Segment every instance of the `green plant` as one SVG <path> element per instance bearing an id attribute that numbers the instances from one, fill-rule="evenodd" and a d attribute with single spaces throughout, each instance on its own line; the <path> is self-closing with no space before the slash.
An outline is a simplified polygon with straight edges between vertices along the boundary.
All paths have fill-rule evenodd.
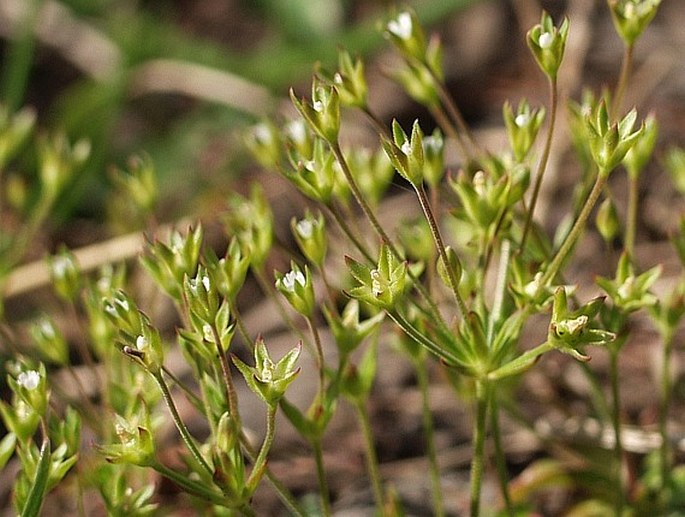
<path id="1" fill-rule="evenodd" d="M 658 266 L 640 273 L 634 257 L 638 180 L 653 151 L 657 124 L 651 116 L 639 125 L 637 110 L 621 111 L 623 93 L 629 84 L 632 48 L 656 11 L 659 1 L 608 1 L 627 50 L 614 96 L 588 96 L 570 108 L 572 135 L 587 168 L 580 191 L 585 194 L 560 245 L 553 244 L 533 217 L 551 151 L 560 100 L 556 82 L 572 21 L 565 19 L 558 26 L 546 12 L 528 33 L 527 44 L 549 84 L 550 104 L 547 108 L 505 104 L 503 114 L 510 149 L 499 154 L 485 153 L 473 135 L 445 85 L 440 40 L 426 37 L 414 11 L 401 11 L 386 23 L 385 34 L 403 58 L 396 78 L 435 118 L 439 128 L 427 137 L 417 120 L 407 132 L 396 119 L 388 128 L 369 105 L 363 63 L 341 50 L 337 72 L 316 71 L 309 100 L 290 95 L 300 118 L 259 123 L 245 138 L 258 163 L 287 179 L 311 204 L 289 224 L 297 250 L 279 251 L 272 211 L 262 189 L 255 185 L 247 196 L 232 195 L 222 219 L 228 243 L 220 256 L 208 245 L 201 225 L 147 243 L 141 262 L 149 276 L 175 307 L 179 327 L 173 332 L 154 321 L 157 296 L 139 292 L 123 268 L 105 267 L 94 278 L 80 271 L 76 257 L 64 249 L 49 259 L 53 288 L 75 321 L 83 321 L 89 345 L 79 349 L 82 362 L 95 374 L 105 419 L 71 367 L 64 339 L 45 316 L 31 328 L 36 355 L 46 363 L 71 370 L 80 397 L 63 414 L 49 406 L 51 371 L 33 359 L 20 359 L 7 368 L 12 400 L 0 406 L 9 433 L 0 445 L 0 464 L 8 462 L 16 449 L 23 471 L 15 486 L 14 507 L 23 515 L 37 515 L 45 495 L 77 461 L 80 419 L 97 434 L 99 462 L 91 479 L 112 515 L 143 515 L 156 511 L 151 485 L 137 477 L 143 470 L 168 478 L 204 512 L 256 515 L 252 500 L 261 483 L 271 484 L 290 513 L 303 516 L 309 511 L 272 472 L 267 461 L 277 435 L 276 413 L 280 410 L 312 448 L 318 482 L 317 515 L 333 512 L 322 443 L 339 404 L 344 400 L 355 408 L 366 452 L 366 463 L 377 510 L 384 515 L 401 515 L 401 497 L 383 483 L 368 407 L 378 367 L 378 349 L 388 345 L 386 328 L 399 331 L 392 341 L 409 358 L 419 384 L 435 515 L 445 515 L 445 495 L 441 486 L 427 378 L 429 366 L 437 362 L 473 410 L 469 514 L 480 515 L 483 478 L 488 462 L 486 443 L 492 441 L 505 515 L 525 512 L 532 504 L 509 479 L 500 419 L 503 412 L 527 422 L 515 406 L 515 384 L 547 353 L 561 352 L 577 360 L 592 387 L 600 382 L 587 364 L 595 346 L 608 350 L 610 399 L 595 391 L 596 413 L 614 437 L 606 484 L 570 510 L 577 515 L 613 511 L 615 515 L 677 512 L 683 509 L 682 466 L 675 466 L 666 424 L 673 393 L 670 370 L 675 333 L 684 312 L 682 275 L 672 293 L 661 301 L 650 290 L 662 271 Z M 629 319 L 638 311 L 648 312 L 663 340 L 659 450 L 647 460 L 639 492 L 625 484 L 618 359 L 630 333 Z M 601 198 L 605 198 L 597 215 L 598 230 L 609 244 L 621 230 L 609 196 L 609 177 L 623 166 L 629 175 L 630 189 L 623 250 L 613 278 L 596 278 L 597 297 L 581 301 L 563 276 Z M 252 278 L 292 331 L 292 347 L 278 360 L 272 359 L 268 338 L 253 334 L 243 319 L 239 293 Z M 50 202 L 29 207 L 25 226 L 30 231 L 44 219 L 71 170 L 81 165 L 86 153 L 57 139 L 47 149 L 39 192 Z M 114 182 L 134 202 L 139 225 L 151 220 L 157 193 L 151 162 L 137 159 Z M 377 215 L 394 170 L 415 196 L 420 219 L 389 228 Z M 342 110 L 359 110 L 379 133 L 378 149 L 348 148 L 340 136 Z M 237 382 L 244 382 L 264 406 L 265 433 L 256 443 L 243 424 Z M 581 486 L 584 472 L 549 458 L 528 467 L 541 483 Z M 302 349 L 313 356 L 317 386 L 308 408 L 300 407 L 287 396 L 302 371 Z M 172 467 L 162 459 L 158 435 L 165 420 L 172 422 L 183 447 L 182 461 Z M 18 263 L 26 245 L 18 238 L 0 250 L 0 283 Z M 30 124 L 18 114 L 1 128 L 10 149 L 18 148 Z M 337 225 L 345 250 L 345 266 L 337 269 L 331 262 L 328 225 Z M 182 396 L 207 426 L 205 435 L 194 434 L 178 407 Z M 445 179 L 445 143 L 456 145 L 463 170 Z M 190 383 L 169 368 L 167 357 L 178 350 L 191 373 Z M 685 160 L 674 150 L 666 163 L 680 187 Z M 524 330 L 545 318 L 541 343 L 526 343 Z M 534 175 L 535 144 L 547 113 L 549 120 Z M 273 259 L 290 265 L 288 272 L 266 272 Z M 685 226 L 673 241 L 684 259 Z M 322 336 L 321 321 L 325 320 L 330 337 Z M 29 351 L 10 340 L 24 357 Z"/>

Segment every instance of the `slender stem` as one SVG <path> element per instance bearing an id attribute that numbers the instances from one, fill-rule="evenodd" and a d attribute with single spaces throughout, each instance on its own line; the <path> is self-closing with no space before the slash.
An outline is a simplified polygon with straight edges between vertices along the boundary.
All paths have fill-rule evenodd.
<path id="1" fill-rule="evenodd" d="M 488 404 L 488 388 L 487 383 L 481 380 L 476 380 L 476 414 L 474 422 L 473 435 L 473 454 L 471 462 L 470 481 L 470 517 L 478 517 L 480 514 L 480 499 L 484 466 L 486 424 Z"/>
<path id="2" fill-rule="evenodd" d="M 501 316 L 505 292 L 507 288 L 507 280 L 508 276 L 511 244 L 509 240 L 504 239 L 501 244 L 500 259 L 498 267 L 495 289 L 492 308 L 490 312 L 487 331 L 487 342 L 491 345 L 493 340 L 495 327 Z"/>
<path id="3" fill-rule="evenodd" d="M 611 112 L 614 117 L 621 108 L 622 102 L 631 72 L 632 68 L 634 45 L 625 45 L 624 51 L 620 74 L 614 95 Z"/>
<path id="4" fill-rule="evenodd" d="M 367 106 L 367 107 L 362 108 L 362 110 L 376 130 L 380 135 L 389 136 L 389 132 L 381 120 L 375 112 L 371 108 Z"/>
<path id="5" fill-rule="evenodd" d="M 414 185 L 421 207 L 427 220 L 437 249 L 447 273 L 451 288 L 455 297 L 461 317 L 464 318 L 468 312 L 463 299 L 459 291 L 459 282 L 453 269 L 450 264 L 440 230 L 430 205 L 425 189 L 422 185 Z"/>
<path id="6" fill-rule="evenodd" d="M 185 473 L 181 473 L 167 467 L 159 462 L 155 462 L 150 467 L 162 475 L 176 484 L 185 491 L 191 494 L 204 499 L 218 506 L 231 507 L 230 502 L 222 495 L 212 490 L 208 489 L 206 484 L 194 480 Z"/>
<path id="7" fill-rule="evenodd" d="M 621 410 L 620 393 L 618 373 L 618 359 L 619 351 L 612 348 L 610 351 L 610 378 L 613 404 L 612 413 L 612 422 L 615 439 L 614 444 L 614 452 L 616 467 L 616 472 L 615 487 L 616 491 L 615 498 L 615 515 L 621 516 L 624 504 L 623 477 L 623 452 L 621 434 Z"/>
<path id="8" fill-rule="evenodd" d="M 373 211 L 359 188 L 357 183 L 352 175 L 351 171 L 338 142 L 334 141 L 329 143 L 331 149 L 342 171 L 356 201 L 371 225 L 384 244 L 390 249 L 394 256 L 400 258 L 401 256 L 397 249 L 381 225 Z"/>
<path id="9" fill-rule="evenodd" d="M 360 241 L 351 229 L 337 207 L 325 205 L 342 231 L 364 257 L 368 262 L 374 262 L 374 258 L 363 243 Z"/>
<path id="10" fill-rule="evenodd" d="M 162 371 L 173 381 L 175 386 L 178 386 L 183 392 L 193 405 L 201 411 L 203 407 L 203 401 L 196 395 L 170 370 L 166 366 L 162 366 Z"/>
<path id="11" fill-rule="evenodd" d="M 470 161 L 472 157 L 458 131 L 451 122 L 448 116 L 444 112 L 438 104 L 434 106 L 428 106 L 431 114 L 445 134 L 455 142 L 459 150 L 459 152 L 465 161 Z"/>
<path id="12" fill-rule="evenodd" d="M 630 176 L 629 181 L 629 195 L 626 219 L 625 242 L 625 251 L 632 257 L 634 257 L 634 253 L 636 232 L 638 209 L 638 197 L 639 191 L 638 187 L 639 177 L 634 177 Z"/>
<path id="13" fill-rule="evenodd" d="M 431 71 L 433 77 L 436 84 L 439 97 L 447 112 L 453 120 L 461 134 L 463 136 L 462 141 L 467 153 L 466 155 L 467 161 L 472 161 L 475 155 L 483 154 L 472 135 L 470 130 L 464 118 L 448 91 L 443 81 L 441 80 Z M 463 141 L 465 138 L 469 145 L 468 148 Z"/>
<path id="14" fill-rule="evenodd" d="M 321 440 L 317 438 L 312 441 L 317 472 L 317 476 L 322 513 L 324 517 L 329 517 L 331 513 L 330 491 L 328 485 L 323 458 L 323 450 Z"/>
<path id="15" fill-rule="evenodd" d="M 259 452 L 254 462 L 252 470 L 246 484 L 253 492 L 265 471 L 266 465 L 267 457 L 272 445 L 275 434 L 275 420 L 278 404 L 269 404 L 267 408 L 266 429 L 266 433 Z"/>
<path id="16" fill-rule="evenodd" d="M 547 268 L 538 286 L 536 294 L 540 294 L 546 285 L 555 278 L 561 267 L 583 230 L 594 206 L 598 200 L 608 176 L 600 171 L 596 179 L 591 191 L 582 208 L 580 213 L 573 226 L 569 234 Z"/>
<path id="17" fill-rule="evenodd" d="M 233 381 L 228 361 L 219 332 L 214 323 L 211 327 L 220 364 L 226 399 L 230 415 L 234 421 L 237 429 L 241 427 L 238 405 L 237 393 Z"/>
<path id="18" fill-rule="evenodd" d="M 315 351 L 318 373 L 318 384 L 319 402 L 323 403 L 325 392 L 325 365 L 322 345 L 320 335 L 314 323 L 310 317 L 305 317 L 310 331 L 313 337 L 315 345 Z"/>
<path id="19" fill-rule="evenodd" d="M 169 409 L 175 424 L 186 446 L 191 454 L 204 470 L 209 474 L 210 478 L 213 476 L 213 472 L 199 451 L 185 424 L 179 414 L 170 392 L 161 372 L 151 374 L 159 386 L 166 404 Z"/>
<path id="20" fill-rule="evenodd" d="M 254 342 L 250 335 L 240 312 L 235 301 L 229 300 L 231 314 L 232 314 L 237 326 L 238 331 L 246 344 L 247 344 L 251 351 L 255 350 L 254 349 Z"/>
<path id="21" fill-rule="evenodd" d="M 363 400 L 359 400 L 354 403 L 356 409 L 365 444 L 367 468 L 373 491 L 376 506 L 379 511 L 383 508 L 384 500 L 382 484 L 373 433 L 367 409 Z"/>
<path id="22" fill-rule="evenodd" d="M 499 416 L 497 398 L 496 394 L 492 393 L 490 398 L 491 410 L 490 418 L 491 432 L 494 444 L 495 462 L 500 484 L 500 490 L 505 503 L 507 513 L 511 517 L 515 515 L 510 493 L 505 453 L 502 443 L 501 431 L 499 423 Z"/>
<path id="23" fill-rule="evenodd" d="M 421 394 L 422 406 L 422 422 L 424 430 L 431 481 L 433 504 L 433 509 L 435 517 L 443 517 L 445 514 L 440 475 L 440 468 L 438 462 L 433 419 L 430 406 L 428 370 L 427 369 L 426 355 L 424 352 L 415 362 L 418 388 Z"/>
<path id="24" fill-rule="evenodd" d="M 306 517 L 305 513 L 295 498 L 277 477 L 276 478 L 267 465 L 265 475 L 274 488 L 284 504 L 288 507 L 289 511 L 295 516 L 300 517 Z M 245 434 L 241 432 L 240 442 L 245 453 L 249 460 L 254 464 L 255 454 L 251 444 Z"/>
<path id="25" fill-rule="evenodd" d="M 550 154 L 554 130 L 555 126 L 558 101 L 558 91 L 556 78 L 550 78 L 549 84 L 550 96 L 550 108 L 551 114 L 543 153 L 538 165 L 534 187 L 530 205 L 528 210 L 520 247 L 521 252 L 525 249 L 525 242 L 531 226 L 534 212 L 538 199 L 543 177 Z"/>
<path id="26" fill-rule="evenodd" d="M 450 350 L 443 346 L 441 346 L 430 339 L 426 334 L 417 329 L 400 313 L 396 311 L 386 312 L 390 318 L 409 336 L 415 340 L 439 358 L 452 365 L 462 364 L 464 362 Z"/>
<path id="27" fill-rule="evenodd" d="M 670 445 L 667 426 L 669 409 L 671 404 L 672 394 L 671 360 L 673 344 L 673 331 L 669 330 L 667 334 L 663 337 L 663 343 L 661 377 L 661 396 L 659 426 L 659 430 L 661 437 L 660 458 L 661 478 L 660 483 L 661 493 L 666 493 L 669 489 L 669 485 L 671 469 L 670 450 Z"/>

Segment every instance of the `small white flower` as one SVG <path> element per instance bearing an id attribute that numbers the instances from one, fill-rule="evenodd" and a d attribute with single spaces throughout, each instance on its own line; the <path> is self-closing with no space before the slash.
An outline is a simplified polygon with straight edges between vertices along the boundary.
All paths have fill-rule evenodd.
<path id="1" fill-rule="evenodd" d="M 71 261 L 66 257 L 62 256 L 58 256 L 54 258 L 52 263 L 52 267 L 54 274 L 57 278 L 64 278 L 69 270 L 73 268 Z"/>
<path id="2" fill-rule="evenodd" d="M 207 292 L 211 292 L 210 291 L 211 286 L 209 277 L 205 275 L 205 276 L 202 277 L 201 281 L 204 287 Z"/>
<path id="3" fill-rule="evenodd" d="M 531 120 L 530 114 L 526 113 L 520 113 L 522 114 L 517 115 L 514 120 L 515 124 L 520 128 L 522 128 L 527 127 Z"/>
<path id="4" fill-rule="evenodd" d="M 272 140 L 272 135 L 269 127 L 265 124 L 261 123 L 256 125 L 253 129 L 253 135 L 256 141 L 262 144 L 270 144 Z"/>
<path id="5" fill-rule="evenodd" d="M 534 297 L 537 292 L 539 288 L 539 285 L 542 279 L 542 273 L 538 271 L 535 275 L 533 280 L 524 286 L 524 293 L 530 298 Z"/>
<path id="6" fill-rule="evenodd" d="M 543 49 L 547 49 L 550 48 L 555 38 L 553 34 L 549 32 L 545 32 L 540 35 L 538 41 L 539 46 Z"/>
<path id="7" fill-rule="evenodd" d="M 404 41 L 408 40 L 411 38 L 413 27 L 411 15 L 407 12 L 403 12 L 398 15 L 397 20 L 392 20 L 388 22 L 387 27 L 388 31 Z"/>
<path id="8" fill-rule="evenodd" d="M 442 138 L 431 135 L 424 137 L 423 142 L 425 149 L 430 150 L 436 153 L 440 153 L 443 148 L 444 142 Z"/>
<path id="9" fill-rule="evenodd" d="M 203 335 L 204 340 L 210 343 L 214 343 L 214 333 L 212 328 L 209 324 L 205 323 L 202 327 Z"/>
<path id="10" fill-rule="evenodd" d="M 338 72 L 336 72 L 333 77 L 334 83 L 342 85 L 344 81 L 343 80 L 342 75 Z"/>
<path id="11" fill-rule="evenodd" d="M 282 279 L 282 284 L 287 291 L 294 292 L 296 287 L 296 283 L 300 283 L 300 286 L 304 287 L 306 283 L 305 277 L 301 271 L 294 271 L 290 270 Z"/>
<path id="12" fill-rule="evenodd" d="M 412 150 L 411 145 L 409 141 L 405 141 L 402 145 L 401 147 L 401 151 L 407 156 L 409 156 L 412 154 Z"/>
<path id="13" fill-rule="evenodd" d="M 323 112 L 324 108 L 324 105 L 322 101 L 318 100 L 313 102 L 312 106 L 315 111 L 319 113 Z"/>
<path id="14" fill-rule="evenodd" d="M 316 172 L 316 164 L 314 160 L 308 160 L 303 163 L 305 169 L 311 172 Z"/>
<path id="15" fill-rule="evenodd" d="M 30 391 L 34 390 L 39 386 L 40 382 L 40 374 L 37 370 L 21 371 L 16 379 L 18 384 L 25 389 Z"/>
<path id="16" fill-rule="evenodd" d="M 305 142 L 307 135 L 306 131 L 306 127 L 304 121 L 300 119 L 296 119 L 289 122 L 285 125 L 284 130 L 287 136 L 292 139 L 295 143 L 300 144 Z"/>
<path id="17" fill-rule="evenodd" d="M 296 230 L 299 236 L 304 239 L 308 239 L 312 238 L 314 226 L 311 220 L 304 219 L 297 222 L 296 226 Z"/>
<path id="18" fill-rule="evenodd" d="M 142 335 L 138 335 L 136 339 L 136 346 L 137 350 L 142 352 L 143 351 L 148 347 L 149 343 L 146 337 Z"/>
<path id="19" fill-rule="evenodd" d="M 50 339 L 54 338 L 56 335 L 55 329 L 51 321 L 47 319 L 41 319 L 38 324 L 40 331 L 45 338 Z"/>

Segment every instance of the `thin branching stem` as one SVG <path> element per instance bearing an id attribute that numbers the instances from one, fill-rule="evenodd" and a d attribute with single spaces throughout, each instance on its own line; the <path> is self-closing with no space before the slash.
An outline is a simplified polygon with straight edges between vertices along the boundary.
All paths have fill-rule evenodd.
<path id="1" fill-rule="evenodd" d="M 363 436 L 365 445 L 367 469 L 371 484 L 377 509 L 382 510 L 384 502 L 382 483 L 373 432 L 368 412 L 365 403 L 365 399 L 361 398 L 354 403 L 356 409 L 360 426 Z"/>
<path id="2" fill-rule="evenodd" d="M 659 430 L 661 438 L 660 457 L 660 462 L 661 476 L 660 483 L 661 493 L 667 493 L 669 488 L 671 473 L 671 450 L 668 432 L 668 416 L 672 398 L 672 368 L 671 361 L 673 345 L 673 330 L 671 328 L 663 338 L 661 381 Z"/>
<path id="3" fill-rule="evenodd" d="M 491 411 L 490 416 L 491 433 L 494 446 L 495 463 L 498 474 L 500 489 L 505 505 L 507 513 L 511 517 L 515 515 L 510 493 L 509 488 L 509 481 L 507 472 L 505 452 L 502 443 L 501 431 L 499 423 L 498 401 L 494 388 L 490 398 L 490 407 Z"/>
<path id="4" fill-rule="evenodd" d="M 315 344 L 315 352 L 318 374 L 318 386 L 319 400 L 323 402 L 325 394 L 325 366 L 323 350 L 320 335 L 316 326 L 311 317 L 305 317 L 307 323 Z"/>
<path id="5" fill-rule="evenodd" d="M 424 431 L 431 481 L 431 486 L 433 502 L 433 509 L 435 517 L 441 517 L 445 515 L 443 495 L 441 486 L 440 469 L 437 456 L 437 448 L 435 442 L 435 435 L 433 418 L 430 406 L 429 381 L 427 363 L 427 357 L 425 351 L 414 361 L 417 378 L 417 384 L 421 394 L 422 408 L 422 422 Z"/>
<path id="6" fill-rule="evenodd" d="M 328 485 L 323 458 L 323 450 L 320 438 L 316 438 L 311 441 L 313 449 L 317 472 L 317 477 L 322 513 L 324 517 L 329 517 L 331 513 L 330 491 Z"/>
<path id="7" fill-rule="evenodd" d="M 525 248 L 525 243 L 529 232 L 542 183 L 543 178 L 550 155 L 552 141 L 555 127 L 558 102 L 558 90 L 556 78 L 550 78 L 549 82 L 550 102 L 550 120 L 542 156 L 538 165 L 533 192 L 529 208 L 527 212 L 526 219 L 520 246 L 522 252 Z"/>
<path id="8" fill-rule="evenodd" d="M 632 69 L 634 45 L 630 44 L 624 47 L 624 51 L 619 78 L 616 87 L 611 107 L 611 113 L 615 118 L 621 108 L 623 100 Z"/>
<path id="9" fill-rule="evenodd" d="M 415 185 L 415 189 L 423 212 L 426 218 L 438 252 L 441 259 L 445 267 L 452 291 L 456 300 L 458 309 L 462 318 L 466 317 L 467 311 L 465 303 L 459 291 L 459 280 L 450 264 L 440 230 L 432 210 L 427 194 L 423 185 Z"/>
<path id="10" fill-rule="evenodd" d="M 352 174 L 346 159 L 338 142 L 334 141 L 329 143 L 331 149 L 343 173 L 353 195 L 356 201 L 374 230 L 381 240 L 391 251 L 394 256 L 399 259 L 402 257 L 396 247 L 383 228 L 368 202 L 362 193 L 357 183 Z"/>
<path id="11" fill-rule="evenodd" d="M 236 424 L 236 428 L 240 428 L 240 417 L 238 407 L 238 401 L 237 394 L 230 369 L 227 356 L 218 330 L 215 324 L 211 324 L 211 328 L 220 364 L 222 379 L 224 386 L 226 399 L 228 406 L 230 415 Z"/>
<path id="12" fill-rule="evenodd" d="M 471 462 L 470 479 L 470 517 L 478 517 L 480 514 L 480 500 L 485 458 L 485 447 L 486 427 L 488 404 L 488 394 L 489 388 L 486 381 L 478 380 L 476 383 L 476 413 L 474 421 L 472 440 L 473 453 Z"/>
<path id="13" fill-rule="evenodd" d="M 340 228 L 347 237 L 369 263 L 375 262 L 373 257 L 367 248 L 355 234 L 347 223 L 345 218 L 337 207 L 333 205 L 325 205 Z"/>
<path id="14" fill-rule="evenodd" d="M 548 283 L 552 281 L 559 272 L 563 263 L 572 249 L 583 230 L 590 216 L 592 210 L 600 196 L 609 174 L 604 174 L 600 171 L 590 192 L 569 234 L 547 268 L 541 280 L 538 285 L 536 295 L 539 295 Z"/>
<path id="15" fill-rule="evenodd" d="M 161 391 L 165 402 L 171 414 L 175 425 L 184 443 L 193 457 L 198 463 L 207 473 L 212 478 L 213 472 L 197 447 L 185 424 L 179 414 L 170 392 L 167 384 L 162 375 L 161 371 L 154 373 L 150 372 L 158 385 Z"/>
<path id="16" fill-rule="evenodd" d="M 446 87 L 444 82 L 431 70 L 437 90 L 438 95 L 445 109 L 456 125 L 459 132 L 459 136 L 466 153 L 465 158 L 470 162 L 475 157 L 482 154 L 482 150 L 479 147 L 472 134 L 470 129 L 463 116 Z"/>
<path id="17" fill-rule="evenodd" d="M 259 452 L 253 464 L 252 470 L 246 484 L 250 488 L 254 489 L 264 473 L 266 466 L 267 457 L 273 443 L 275 432 L 275 421 L 278 404 L 267 404 L 266 427 L 266 432 Z"/>
<path id="18" fill-rule="evenodd" d="M 439 127 L 443 130 L 446 135 L 453 140 L 459 149 L 459 153 L 465 161 L 471 161 L 471 156 L 457 129 L 452 123 L 439 104 L 428 106 L 430 113 L 437 122 Z"/>
<path id="19" fill-rule="evenodd" d="M 620 391 L 618 371 L 618 358 L 619 352 L 618 348 L 611 347 L 610 352 L 610 379 L 613 405 L 612 412 L 612 423 L 614 434 L 614 453 L 616 468 L 616 473 L 615 486 L 616 490 L 615 499 L 615 515 L 619 516 L 623 514 L 623 509 L 625 502 L 623 482 L 623 452 L 621 432 L 621 408 Z"/>
<path id="20" fill-rule="evenodd" d="M 629 183 L 628 202 L 626 218 L 625 243 L 625 251 L 632 257 L 634 257 L 636 230 L 637 225 L 639 194 L 639 177 L 637 174 L 634 178 L 631 174 L 629 178 Z"/>

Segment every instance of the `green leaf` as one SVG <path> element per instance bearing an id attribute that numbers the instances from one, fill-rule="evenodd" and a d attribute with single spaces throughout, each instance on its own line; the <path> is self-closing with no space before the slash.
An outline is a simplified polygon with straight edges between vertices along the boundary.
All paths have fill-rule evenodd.
<path id="1" fill-rule="evenodd" d="M 50 472 L 51 456 L 51 447 L 49 439 L 45 438 L 41 446 L 39 459 L 36 470 L 36 476 L 32 485 L 25 504 L 20 517 L 38 517 L 45 495 Z"/>

